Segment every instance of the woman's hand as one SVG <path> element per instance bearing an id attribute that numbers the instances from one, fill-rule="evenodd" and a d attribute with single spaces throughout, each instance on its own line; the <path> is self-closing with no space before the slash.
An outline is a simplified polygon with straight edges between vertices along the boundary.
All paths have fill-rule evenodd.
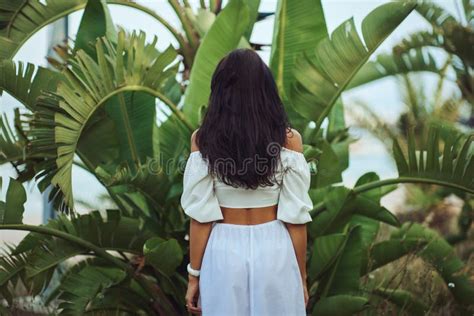
<path id="1" fill-rule="evenodd" d="M 304 297 L 305 305 L 306 307 L 309 299 L 309 293 L 307 287 L 307 279 L 306 274 L 304 275 L 302 275 L 302 280 L 304 292 Z"/>
<path id="2" fill-rule="evenodd" d="M 186 304 L 188 312 L 195 314 L 200 314 L 201 312 L 201 307 L 197 306 L 199 294 L 199 278 L 194 276 L 189 275 L 188 278 L 188 286 L 186 296 L 185 295 Z"/>
<path id="3" fill-rule="evenodd" d="M 307 286 L 306 284 L 303 285 L 304 291 L 304 297 L 305 305 L 306 307 L 309 299 L 309 296 Z"/>

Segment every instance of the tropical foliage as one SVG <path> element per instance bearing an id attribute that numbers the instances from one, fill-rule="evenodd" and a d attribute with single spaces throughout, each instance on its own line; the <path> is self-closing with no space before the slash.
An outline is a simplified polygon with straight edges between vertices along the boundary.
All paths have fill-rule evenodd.
<path id="1" fill-rule="evenodd" d="M 16 111 L 13 123 L 5 116 L 0 122 L 0 163 L 12 163 L 19 175 L 9 180 L 4 201 L 0 201 L 0 229 L 29 231 L 28 235 L 16 246 L 7 247 L 0 261 L 0 291 L 5 311 L 18 307 L 22 296 L 38 297 L 52 312 L 65 314 L 108 313 L 158 315 L 183 315 L 188 255 L 187 218 L 178 204 L 182 188 L 182 168 L 189 152 L 189 137 L 199 123 L 210 92 L 209 81 L 218 60 L 236 47 L 260 47 L 249 41 L 255 22 L 267 16 L 257 12 L 259 1 L 231 0 L 223 9 L 220 1 L 200 2 L 201 7 L 196 14 L 186 1 L 168 0 L 182 24 L 183 35 L 154 11 L 130 1 L 0 0 L 0 89 L 20 101 L 26 109 Z M 373 172 L 362 175 L 353 188 L 341 186 L 342 173 L 348 166 L 348 147 L 352 141 L 345 123 L 341 94 L 357 80 L 375 50 L 417 6 L 413 3 L 394 2 L 379 6 L 362 21 L 362 35 L 357 30 L 353 18 L 344 22 L 329 35 L 320 1 L 308 0 L 296 1 L 278 0 L 270 63 L 293 125 L 303 133 L 305 157 L 314 169 L 310 194 L 315 204 L 309 226 L 308 267 L 310 298 L 307 311 L 315 315 L 350 315 L 364 311 L 370 313 L 377 302 L 384 299 L 401 312 L 421 314 L 429 312 L 429 305 L 407 291 L 391 286 L 390 282 L 365 282 L 372 272 L 408 255 L 414 255 L 432 266 L 448 287 L 460 313 L 472 312 L 471 299 L 474 295 L 474 286 L 464 270 L 465 266 L 448 243 L 436 232 L 418 224 L 400 222 L 392 213 L 381 205 L 380 200 L 400 183 L 426 183 L 444 186 L 470 194 L 474 193 L 474 163 L 472 135 L 450 132 L 449 137 L 439 138 L 440 126 L 432 123 L 427 137 L 418 142 L 411 132 L 407 134 L 408 144 L 406 148 L 394 140 L 393 151 L 400 177 L 382 180 Z M 58 46 L 59 60 L 49 59 L 53 70 L 13 61 L 14 55 L 27 39 L 47 24 L 80 9 L 85 9 L 74 47 Z M 107 4 L 126 5 L 149 13 L 178 39 L 179 46 L 160 51 L 155 48 L 159 36 L 148 42 L 144 32 L 118 30 L 113 23 Z M 70 171 L 76 165 L 86 170 L 103 185 L 116 207 L 105 211 L 94 210 L 81 216 L 76 209 Z M 22 182 L 35 181 L 41 192 L 51 187 L 49 197 L 60 214 L 45 225 L 36 226 L 23 223 L 24 204 L 27 198 Z M 157 125 L 156 102 L 170 110 L 166 120 Z M 382 226 L 389 226 L 392 234 L 381 240 L 377 237 Z"/>
<path id="2" fill-rule="evenodd" d="M 458 135 L 472 132 L 474 112 L 472 92 L 472 45 L 467 44 L 473 40 L 474 26 L 472 22 L 472 1 L 454 2 L 458 9 L 453 16 L 443 7 L 429 1 L 419 1 L 416 9 L 417 15 L 429 24 L 429 31 L 417 31 L 412 34 L 407 34 L 404 39 L 394 46 L 390 54 L 385 53 L 377 55 L 375 59 L 365 64 L 349 85 L 350 89 L 385 78 L 395 78 L 400 87 L 403 98 L 404 112 L 394 123 L 384 119 L 367 104 L 359 102 L 349 104 L 346 108 L 357 121 L 357 125 L 369 131 L 390 148 L 392 144 L 392 139 L 396 138 L 402 148 L 408 148 L 414 140 L 421 144 L 424 139 L 429 138 L 430 124 L 438 124 L 440 128 L 438 137 L 449 147 Z M 471 211 L 474 201 L 471 194 L 466 194 L 462 191 L 430 186 L 425 184 L 410 184 L 405 187 L 407 192 L 416 192 L 407 199 L 405 208 L 411 210 L 405 214 L 405 218 L 415 218 L 419 221 L 427 220 L 435 215 L 449 197 L 454 194 L 463 200 L 464 206 L 459 218 L 457 228 L 444 233 L 451 244 L 466 242 L 472 218 Z M 403 131 L 410 130 L 413 135 L 408 139 Z M 443 224 L 437 225 L 446 227 L 449 220 L 445 219 Z M 356 114 L 364 112 L 364 116 Z"/>

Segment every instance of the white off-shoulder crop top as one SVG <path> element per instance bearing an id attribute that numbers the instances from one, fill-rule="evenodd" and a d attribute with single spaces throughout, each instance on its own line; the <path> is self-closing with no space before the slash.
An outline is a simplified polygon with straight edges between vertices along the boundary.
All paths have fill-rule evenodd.
<path id="1" fill-rule="evenodd" d="M 256 189 L 236 188 L 212 177 L 208 172 L 208 164 L 199 151 L 192 151 L 187 161 L 183 177 L 183 191 L 180 202 L 185 214 L 202 223 L 224 219 L 219 206 L 234 208 L 249 208 L 270 206 L 278 204 L 277 209 L 277 219 L 288 223 L 303 224 L 313 220 L 309 212 L 314 206 L 308 192 L 310 187 L 310 169 L 303 153 L 281 147 L 280 155 L 281 159 L 281 167 L 278 167 L 276 177 L 282 185 L 274 184 L 273 186 L 261 187 Z"/>

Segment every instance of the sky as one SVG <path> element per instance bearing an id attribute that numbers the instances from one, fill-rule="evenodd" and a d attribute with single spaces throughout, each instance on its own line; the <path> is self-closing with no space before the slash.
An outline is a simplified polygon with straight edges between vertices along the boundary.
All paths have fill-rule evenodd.
<path id="1" fill-rule="evenodd" d="M 361 139 L 350 146 L 350 165 L 343 175 L 344 185 L 351 187 L 360 176 L 369 171 L 376 171 L 382 179 L 397 176 L 394 162 L 380 142 L 369 135 L 356 130 L 351 130 L 352 135 Z M 357 101 L 366 103 L 386 121 L 393 122 L 403 110 L 403 103 L 396 80 L 389 78 L 344 93 L 342 97 L 346 107 Z M 154 35 L 158 36 L 157 47 L 161 50 L 166 48 L 170 44 L 177 48 L 176 41 L 163 26 L 144 13 L 127 7 L 110 5 L 111 13 L 114 22 L 128 30 L 142 30 L 146 32 L 150 42 Z M 323 8 L 328 26 L 328 31 L 332 32 L 338 25 L 353 16 L 359 31 L 363 18 L 376 7 L 389 1 L 323 0 Z M 73 188 L 75 197 L 104 209 L 109 206 L 99 202 L 98 196 L 106 192 L 94 178 L 80 169 L 73 168 Z M 31 38 L 15 56 L 15 60 L 46 66 L 46 58 L 48 40 L 51 27 L 46 27 Z M 416 12 L 412 12 L 376 51 L 372 58 L 382 52 L 390 52 L 391 48 L 408 34 L 418 30 L 429 29 L 429 25 Z M 26 185 L 28 200 L 25 207 L 24 222 L 30 224 L 39 224 L 42 220 L 42 196 L 33 182 Z M 181 29 L 179 21 L 166 0 L 136 1 L 158 12 L 177 29 Z M 252 42 L 271 44 L 274 18 L 270 17 L 255 25 L 251 38 Z M 11 115 L 15 107 L 22 107 L 18 102 L 5 93 L 0 99 L 1 111 Z M 20 232 L 0 231 L 0 243 L 16 243 L 25 234 Z M 71 37 L 75 38 L 82 14 L 82 11 L 71 14 L 69 24 Z M 275 12 L 277 0 L 262 0 L 259 12 Z M 4 191 L 6 186 L 7 178 L 16 174 L 10 165 L 0 166 L 0 173 L 4 180 Z M 455 1 L 436 1 L 457 17 Z M 435 76 L 425 73 L 421 79 L 433 88 Z M 260 52 L 261 57 L 268 63 L 270 51 Z M 200 1 L 189 1 L 195 9 Z M 0 193 L 0 200 L 4 199 L 5 192 Z M 442 60 L 442 54 L 436 57 Z M 351 123 L 350 116 L 346 122 Z M 87 210 L 78 208 L 83 212 Z"/>

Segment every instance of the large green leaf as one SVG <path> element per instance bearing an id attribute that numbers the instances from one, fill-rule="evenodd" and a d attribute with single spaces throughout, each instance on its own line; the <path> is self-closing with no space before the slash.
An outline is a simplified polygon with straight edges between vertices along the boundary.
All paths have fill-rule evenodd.
<path id="1" fill-rule="evenodd" d="M 324 196 L 324 202 L 326 209 L 317 214 L 309 225 L 309 229 L 318 237 L 335 231 L 335 227 L 339 228 L 347 223 L 352 214 L 353 200 L 350 195 L 350 190 L 342 186 L 338 186 L 330 189 Z"/>
<path id="2" fill-rule="evenodd" d="M 331 267 L 344 248 L 344 243 L 347 238 L 347 234 L 330 234 L 332 235 L 327 235 L 316 238 L 313 242 L 313 248 L 311 258 L 309 264 L 309 269 L 308 274 L 310 278 L 309 280 L 311 284 L 317 279 Z"/>
<path id="3" fill-rule="evenodd" d="M 116 43 L 117 38 L 117 34 L 113 23 L 105 0 L 98 0 L 94 1 L 88 1 L 83 14 L 75 40 L 74 53 L 81 49 L 94 58 L 96 54 L 95 49 L 95 43 L 97 38 L 106 36 L 109 41 Z"/>
<path id="4" fill-rule="evenodd" d="M 363 216 L 362 216 L 356 214 L 351 217 L 349 224 L 351 226 L 360 226 L 361 230 L 360 246 L 362 252 L 361 261 L 361 268 L 364 263 L 364 260 L 368 254 L 368 250 L 373 243 L 378 234 L 380 226 L 380 222 L 376 220 Z"/>
<path id="5" fill-rule="evenodd" d="M 168 162 L 167 167 L 167 174 L 172 178 L 176 176 L 183 176 L 179 169 L 181 162 L 179 158 L 185 153 L 190 151 L 190 142 L 191 132 L 188 130 L 183 128 L 174 117 L 170 116 L 167 120 L 160 125 L 158 129 L 158 137 L 159 141 L 160 155 L 163 159 L 163 161 Z M 179 184 L 182 184 L 181 180 Z"/>
<path id="6" fill-rule="evenodd" d="M 0 224 L 18 224 L 22 223 L 22 221 L 24 210 L 24 204 L 26 201 L 26 193 L 22 183 L 10 177 L 9 185 L 6 194 L 6 202 L 0 202 Z"/>
<path id="7" fill-rule="evenodd" d="M 115 167 L 117 162 L 122 160 L 120 157 L 121 146 L 125 146 L 127 144 L 121 144 L 118 136 L 119 132 L 115 123 L 112 119 L 106 116 L 102 113 L 97 113 L 86 126 L 80 138 L 78 145 L 78 150 L 86 159 L 90 165 L 87 167 L 94 169 L 95 166 L 102 165 L 112 168 Z M 95 119 L 97 115 L 99 118 Z"/>
<path id="8" fill-rule="evenodd" d="M 59 73 L 53 71 L 42 67 L 37 67 L 37 71 L 35 73 L 35 65 L 28 63 L 26 65 L 22 62 L 16 63 L 10 60 L 0 60 L 0 92 L 5 91 L 32 111 L 36 109 L 36 102 L 38 97 L 42 91 L 54 91 L 61 77 Z"/>
<path id="9" fill-rule="evenodd" d="M 28 262 L 25 267 L 26 277 L 30 278 L 38 275 L 53 268 L 54 269 L 60 264 L 69 259 L 81 254 L 86 254 L 90 253 L 82 248 L 61 239 L 45 238 L 39 247 L 35 248 L 28 255 Z"/>
<path id="10" fill-rule="evenodd" d="M 416 223 L 405 223 L 400 229 L 392 233 L 391 238 L 398 239 L 412 239 L 414 238 L 427 240 L 428 244 L 417 254 L 424 260 L 432 265 L 442 277 L 448 286 L 448 288 L 453 295 L 456 301 L 465 306 L 472 305 L 472 297 L 474 297 L 474 283 L 464 271 L 464 263 L 456 254 L 454 248 L 443 238 L 435 231 Z"/>
<path id="11" fill-rule="evenodd" d="M 361 226 L 354 226 L 349 229 L 347 233 L 347 238 L 345 242 L 341 253 L 330 270 L 323 277 L 318 285 L 318 291 L 322 291 L 322 296 L 324 297 L 336 295 L 340 295 L 350 293 L 357 293 L 359 290 L 359 283 L 362 252 L 362 231 Z"/>
<path id="12" fill-rule="evenodd" d="M 416 10 L 420 14 L 432 25 L 433 29 L 432 33 L 415 33 L 415 35 L 409 37 L 396 47 L 406 50 L 412 47 L 431 46 L 439 47 L 444 49 L 448 52 L 459 56 L 466 65 L 474 66 L 474 51 L 473 47 L 474 35 L 472 24 L 466 26 L 460 22 L 446 10 L 432 1 L 418 0 Z"/>
<path id="13" fill-rule="evenodd" d="M 25 142 L 19 137 L 18 133 L 15 133 L 9 123 L 5 112 L 1 118 L 0 116 L 0 165 L 9 162 L 13 162 L 17 166 L 23 163 L 25 156 L 24 150 Z"/>
<path id="14" fill-rule="evenodd" d="M 412 49 L 433 48 L 437 48 L 445 50 L 447 53 L 456 55 L 462 59 L 469 66 L 473 66 L 474 61 L 472 55 L 474 52 L 473 46 L 469 44 L 474 40 L 474 31 L 470 28 L 464 26 L 458 23 L 451 23 L 444 29 L 436 29 L 432 31 L 422 31 L 411 34 L 405 38 L 393 48 L 394 53 L 399 54 L 412 54 Z"/>
<path id="15" fill-rule="evenodd" d="M 191 7 L 185 7 L 184 9 L 187 16 L 193 24 L 194 27 L 201 37 L 203 37 L 211 27 L 216 18 L 216 15 L 213 10 L 206 9 L 199 7 L 195 15 Z M 258 9 L 260 5 L 260 0 L 243 0 L 248 7 L 249 11 L 249 20 L 244 36 L 240 41 L 243 42 L 247 42 L 245 46 L 249 46 L 248 42 L 250 39 L 254 25 L 257 20 L 259 14 Z"/>
<path id="16" fill-rule="evenodd" d="M 156 237 L 149 240 L 145 243 L 143 252 L 145 256 L 147 263 L 151 265 L 156 269 L 165 274 L 169 276 L 173 274 L 181 262 L 183 258 L 183 254 L 180 246 L 175 239 L 164 240 L 161 238 Z"/>
<path id="17" fill-rule="evenodd" d="M 270 67 L 272 71 L 280 93 L 284 101 L 288 101 L 289 88 L 294 79 L 293 70 L 296 60 L 301 57 L 303 53 L 315 47 L 317 43 L 328 36 L 324 14 L 321 1 L 317 0 L 303 0 L 297 1 L 283 0 L 279 0 L 276 10 L 270 59 Z"/>
<path id="18" fill-rule="evenodd" d="M 331 139 L 338 136 L 341 132 L 345 131 L 346 127 L 345 119 L 344 114 L 344 106 L 342 100 L 342 98 L 339 98 L 336 102 L 333 108 L 330 112 L 328 119 L 327 136 L 328 139 Z"/>
<path id="19" fill-rule="evenodd" d="M 7 301 L 11 306 L 15 292 L 8 290 L 16 287 L 18 280 L 20 280 L 24 271 L 24 268 L 27 262 L 27 257 L 24 255 L 14 256 L 9 253 L 4 249 L 2 255 L 0 258 L 0 286 L 1 292 L 0 296 L 7 300 Z M 0 209 L 1 207 L 1 201 L 0 203 Z"/>
<path id="20" fill-rule="evenodd" d="M 84 9 L 88 1 L 86 0 L 47 0 L 43 1 L 35 0 L 0 0 L 0 59 L 12 59 L 25 42 L 41 29 L 59 19 L 79 10 Z M 156 19 L 170 30 L 170 25 L 162 18 L 148 8 L 128 0 L 110 0 L 106 2 L 121 5 L 128 6 L 140 10 Z M 89 1 L 93 3 L 99 1 Z M 171 33 L 176 36 L 175 32 Z M 94 26 L 95 20 L 92 24 Z"/>
<path id="21" fill-rule="evenodd" d="M 126 38 L 124 32 L 120 32 L 117 47 L 113 47 L 112 43 L 106 39 L 101 39 L 96 42 L 97 62 L 83 51 L 78 51 L 77 55 L 69 61 L 75 67 L 71 70 L 65 68 L 63 72 L 68 81 L 59 83 L 57 93 L 61 98 L 59 104 L 61 111 L 55 112 L 55 142 L 58 146 L 56 163 L 57 170 L 50 182 L 58 186 L 64 195 L 66 204 L 72 207 L 73 201 L 71 182 L 71 169 L 78 142 L 84 128 L 97 110 L 114 97 L 124 98 L 122 92 L 133 91 L 146 93 L 162 100 L 183 123 L 187 123 L 186 119 L 173 103 L 167 98 L 162 90 L 167 79 L 176 75 L 178 64 L 165 68 L 173 61 L 176 54 L 172 55 L 163 53 L 157 55 L 155 48 L 157 38 L 150 44 L 145 44 L 145 33 L 133 34 Z M 131 153 L 134 161 L 138 162 L 138 156 L 132 135 L 131 127 L 127 126 Z M 120 108 L 126 109 L 125 101 L 119 103 Z M 127 116 L 122 118 L 127 121 Z"/>
<path id="22" fill-rule="evenodd" d="M 391 289 L 377 288 L 372 292 L 376 295 L 386 299 L 397 306 L 401 311 L 408 311 L 412 315 L 424 315 L 428 312 L 429 308 L 423 302 L 418 299 L 411 293 L 407 291 L 398 289 Z"/>
<path id="23" fill-rule="evenodd" d="M 92 313 L 107 313 L 113 310 L 117 312 L 122 311 L 130 313 L 145 312 L 145 314 L 153 314 L 153 310 L 149 307 L 149 298 L 133 280 L 124 279 L 123 282 L 116 284 L 112 282 L 104 285 L 101 289 L 99 294 L 93 297 L 92 301 L 88 304 L 87 309 Z M 84 276 L 84 269 L 96 269 L 99 271 L 107 270 L 114 271 L 115 269 L 110 267 L 107 262 L 100 258 L 89 258 L 72 265 L 68 266 L 65 272 L 63 272 L 57 286 L 50 291 L 44 301 L 45 305 L 48 305 L 62 295 L 71 292 L 68 285 L 72 279 Z M 78 302 L 91 293 L 79 296 L 73 295 L 71 299 L 75 302 L 67 305 L 72 308 L 81 306 Z"/>
<path id="24" fill-rule="evenodd" d="M 435 27 L 444 27 L 448 24 L 453 23 L 457 23 L 456 19 L 446 10 L 442 7 L 431 1 L 421 0 L 417 0 L 416 11 L 420 14 Z"/>
<path id="25" fill-rule="evenodd" d="M 52 276 L 52 270 L 47 270 L 43 273 L 31 278 L 26 278 L 25 268 L 29 262 L 29 258 L 27 254 L 13 255 L 11 247 L 7 247 L 8 249 L 4 249 L 0 259 L 0 297 L 5 298 L 10 306 L 13 304 L 13 299 L 18 297 L 18 293 L 17 288 L 20 282 L 25 287 L 29 295 L 35 296 L 39 294 L 43 291 L 50 281 Z"/>
<path id="26" fill-rule="evenodd" d="M 186 90 L 183 110 L 186 116 L 194 126 L 197 126 L 200 120 L 199 115 L 201 108 L 207 106 L 208 100 L 210 93 L 210 86 L 212 75 L 219 61 L 228 53 L 236 48 L 248 24 L 248 8 L 243 0 L 231 0 L 217 17 L 211 27 L 202 40 L 197 52 L 191 72 L 189 85 Z"/>
<path id="27" fill-rule="evenodd" d="M 366 196 L 353 194 L 354 192 L 349 189 L 342 186 L 336 186 L 329 189 L 324 195 L 323 200 L 325 208 L 316 214 L 313 220 L 309 225 L 310 232 L 317 236 L 321 236 L 328 233 L 341 232 L 344 227 L 353 215 L 360 215 L 374 220 L 381 221 L 393 226 L 399 226 L 400 224 L 396 217 L 389 211 L 378 203 Z"/>
<path id="28" fill-rule="evenodd" d="M 259 14 L 258 10 L 260 5 L 261 0 L 246 0 L 246 4 L 248 5 L 249 11 L 249 19 L 248 23 L 247 28 L 244 34 L 246 40 L 249 41 L 251 37 L 252 31 L 257 20 Z"/>
<path id="29" fill-rule="evenodd" d="M 356 195 L 355 200 L 354 213 L 360 215 L 394 226 L 400 226 L 400 223 L 395 215 L 394 215 L 387 209 L 371 199 L 366 197 L 362 195 Z"/>
<path id="30" fill-rule="evenodd" d="M 364 275 L 385 265 L 401 258 L 402 257 L 411 253 L 415 253 L 423 248 L 427 243 L 424 239 L 416 238 L 411 238 L 407 239 L 394 239 L 382 241 L 371 246 L 368 250 L 367 255 L 362 257 L 361 275 Z"/>
<path id="31" fill-rule="evenodd" d="M 469 192 L 474 192 L 474 152 L 472 146 L 472 142 L 474 135 L 459 135 L 453 132 L 445 141 L 442 155 L 439 150 L 440 144 L 440 127 L 432 124 L 429 128 L 427 139 L 421 144 L 416 145 L 413 128 L 409 128 L 407 135 L 408 142 L 407 157 L 405 155 L 396 139 L 393 140 L 393 151 L 401 182 L 405 181 L 410 182 L 424 182 L 457 188 Z"/>
<path id="32" fill-rule="evenodd" d="M 334 295 L 336 296 L 325 297 L 320 300 L 315 304 L 313 309 L 312 316 L 351 316 L 363 311 L 369 307 L 369 303 L 367 298 L 358 296 L 346 295 Z"/>
<path id="33" fill-rule="evenodd" d="M 154 220 L 157 225 L 158 230 L 164 230 L 164 226 L 158 224 L 166 221 L 170 217 L 179 212 L 169 212 L 167 198 L 169 193 L 172 189 L 168 166 L 169 161 L 158 161 L 158 159 L 150 159 L 138 169 L 132 171 L 127 165 L 122 165 L 113 173 L 109 173 L 100 167 L 95 170 L 102 183 L 108 187 L 110 191 L 120 202 L 121 209 L 128 215 L 134 217 L 141 217 L 146 216 L 148 221 Z M 173 224 L 178 225 L 179 222 Z"/>
<path id="34" fill-rule="evenodd" d="M 191 7 L 185 7 L 184 10 L 186 15 L 193 25 L 194 29 L 199 33 L 200 37 L 204 36 L 210 28 L 216 19 L 216 15 L 212 11 L 202 8 L 197 8 L 197 12 L 196 15 Z"/>
<path id="35" fill-rule="evenodd" d="M 106 111 L 115 124 L 119 142 L 120 156 L 120 161 L 127 161 L 132 165 L 135 163 L 144 163 L 147 157 L 154 157 L 153 146 L 154 130 L 156 126 L 156 110 L 155 103 L 156 101 L 154 96 L 146 93 L 131 91 L 133 92 L 127 92 L 122 95 L 115 96 L 106 102 L 105 107 Z"/>
<path id="36" fill-rule="evenodd" d="M 296 80 L 290 91 L 292 103 L 297 111 L 306 118 L 315 121 L 318 128 L 348 84 L 371 55 L 379 46 L 406 17 L 414 9 L 414 3 L 391 2 L 378 7 L 365 18 L 362 23 L 363 41 L 359 36 L 353 18 L 349 19 L 335 29 L 330 38 L 326 38 L 320 41 L 313 52 L 298 60 L 293 71 Z"/>
<path id="37" fill-rule="evenodd" d="M 342 163 L 340 163 L 341 159 L 340 159 L 332 146 L 325 140 L 321 140 L 317 146 L 322 152 L 318 159 L 318 172 L 314 175 L 312 175 L 312 179 L 311 183 L 312 187 L 318 188 L 322 188 L 333 184 L 342 182 L 342 173 L 345 169 Z"/>
<path id="38" fill-rule="evenodd" d="M 118 211 L 108 210 L 106 219 L 97 211 L 82 215 L 70 220 L 65 216 L 61 214 L 55 219 L 48 222 L 47 227 L 70 234 L 80 238 L 106 250 L 120 251 L 141 254 L 145 242 L 154 235 L 154 231 L 147 225 L 144 226 L 139 219 L 123 216 Z M 41 235 L 37 233 L 29 233 L 12 252 L 13 255 L 28 254 L 28 262 L 26 265 L 26 276 L 29 278 L 34 277 L 51 269 L 56 267 L 67 259 L 75 257 L 82 254 L 90 254 L 89 250 L 71 243 L 62 239 L 54 238 L 47 235 Z"/>
<path id="39" fill-rule="evenodd" d="M 421 49 L 416 49 L 409 52 L 400 54 L 396 53 L 392 54 L 381 54 L 377 56 L 376 60 L 370 61 L 364 65 L 351 81 L 346 89 L 351 89 L 374 81 L 392 76 L 410 73 L 411 72 L 430 72 L 438 75 L 441 71 L 441 68 L 437 65 L 433 56 L 428 51 Z"/>
<path id="40" fill-rule="evenodd" d="M 52 22 L 73 12 L 84 8 L 87 2 L 86 0 L 72 0 L 68 1 L 56 0 L 49 0 L 44 3 L 40 1 L 6 0 L 0 1 L 0 34 L 0 58 L 12 58 L 19 49 L 23 43 L 27 41 L 30 37 L 40 29 Z"/>
<path id="41" fill-rule="evenodd" d="M 60 289 L 62 292 L 58 299 L 62 302 L 59 305 L 62 314 L 73 315 L 82 315 L 87 311 L 92 300 L 103 291 L 107 288 L 117 284 L 125 278 L 126 274 L 125 272 L 116 268 L 91 266 L 86 266 L 76 274 L 70 274 L 62 283 Z"/>

